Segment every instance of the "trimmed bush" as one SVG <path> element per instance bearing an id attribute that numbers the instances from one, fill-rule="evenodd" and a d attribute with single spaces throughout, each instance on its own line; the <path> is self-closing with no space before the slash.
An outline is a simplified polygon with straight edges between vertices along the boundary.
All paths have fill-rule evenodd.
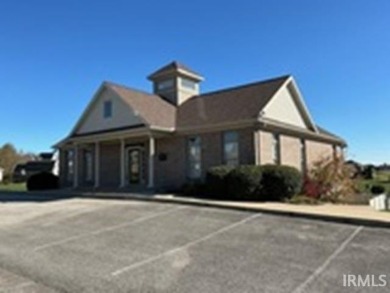
<path id="1" fill-rule="evenodd" d="M 181 189 L 181 193 L 184 195 L 189 196 L 200 197 L 204 195 L 205 193 L 205 186 L 202 182 L 198 181 L 193 181 L 195 182 L 189 182 L 184 184 Z"/>
<path id="2" fill-rule="evenodd" d="M 260 195 L 262 176 L 262 167 L 258 166 L 250 165 L 244 165 L 234 168 L 226 177 L 228 189 L 228 193 L 233 199 L 246 200 L 258 200 Z"/>
<path id="3" fill-rule="evenodd" d="M 45 172 L 41 172 L 30 176 L 27 182 L 27 190 L 31 191 L 44 190 L 56 189 L 59 188 L 59 177 L 51 173 Z"/>
<path id="4" fill-rule="evenodd" d="M 296 169 L 292 167 L 288 166 L 264 165 L 262 168 L 261 193 L 261 197 L 266 200 L 276 201 L 284 199 L 288 199 L 297 194 L 301 191 L 302 185 L 302 174 Z"/>
<path id="5" fill-rule="evenodd" d="M 230 172 L 231 172 L 232 168 L 233 167 L 223 166 L 218 166 L 216 167 L 210 168 L 206 174 L 205 184 L 206 186 L 206 193 L 210 196 L 223 199 L 229 197 L 228 194 L 227 177 Z"/>
<path id="6" fill-rule="evenodd" d="M 384 186 L 380 185 L 373 185 L 370 190 L 373 195 L 377 195 L 385 193 L 385 189 Z"/>

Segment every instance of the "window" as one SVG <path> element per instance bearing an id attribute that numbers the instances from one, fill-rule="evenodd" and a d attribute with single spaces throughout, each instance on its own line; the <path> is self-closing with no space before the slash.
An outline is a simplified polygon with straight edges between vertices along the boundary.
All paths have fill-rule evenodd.
<path id="1" fill-rule="evenodd" d="M 72 182 L 74 178 L 74 151 L 72 150 L 68 150 L 65 153 L 66 166 L 65 164 L 66 171 L 66 179 L 68 182 Z"/>
<path id="2" fill-rule="evenodd" d="M 188 174 L 189 178 L 194 179 L 200 178 L 201 176 L 201 140 L 199 136 L 195 137 L 193 137 L 188 140 Z"/>
<path id="3" fill-rule="evenodd" d="M 158 83 L 157 84 L 157 89 L 159 90 L 163 90 L 173 88 L 174 84 L 174 80 L 170 79 L 172 80 L 168 80 L 162 81 Z"/>
<path id="4" fill-rule="evenodd" d="M 228 131 L 223 134 L 223 154 L 224 164 L 228 165 L 229 166 L 238 166 L 239 164 L 239 143 L 238 139 L 239 137 L 237 132 L 235 131 Z"/>
<path id="5" fill-rule="evenodd" d="M 93 154 L 91 150 L 84 150 L 84 176 L 85 182 L 92 182 L 93 180 Z"/>
<path id="6" fill-rule="evenodd" d="M 306 171 L 307 166 L 306 151 L 306 144 L 304 139 L 301 139 L 300 142 L 301 159 L 301 170 L 304 174 Z"/>
<path id="7" fill-rule="evenodd" d="M 192 90 L 196 90 L 196 82 L 193 81 L 188 79 L 182 78 L 181 79 L 181 85 L 185 88 L 191 89 Z"/>
<path id="8" fill-rule="evenodd" d="M 112 101 L 105 101 L 104 104 L 103 114 L 104 118 L 108 118 L 112 117 Z"/>
<path id="9" fill-rule="evenodd" d="M 280 164 L 280 138 L 279 134 L 273 134 L 272 158 L 274 164 Z"/>

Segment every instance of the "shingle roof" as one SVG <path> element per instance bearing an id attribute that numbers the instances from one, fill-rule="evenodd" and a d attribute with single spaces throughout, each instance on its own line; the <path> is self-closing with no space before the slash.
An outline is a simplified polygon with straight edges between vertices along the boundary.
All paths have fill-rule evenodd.
<path id="1" fill-rule="evenodd" d="M 178 127 L 193 127 L 210 125 L 229 122 L 233 122 L 251 119 L 255 119 L 263 108 L 273 96 L 276 92 L 287 80 L 291 76 L 283 76 L 273 79 L 259 82 L 237 87 L 222 90 L 203 94 L 192 98 L 183 103 L 178 109 L 176 123 Z"/>
<path id="2" fill-rule="evenodd" d="M 147 124 L 154 126 L 171 128 L 188 126 L 192 127 L 205 126 L 210 126 L 214 124 L 222 123 L 234 122 L 256 118 L 258 114 L 276 92 L 290 76 L 284 76 L 278 78 L 241 86 L 208 93 L 193 97 L 178 107 L 176 107 L 159 96 L 134 89 L 121 85 L 110 82 L 105 82 L 106 85 L 115 92 L 144 119 Z"/>
<path id="3" fill-rule="evenodd" d="M 195 71 L 191 69 L 187 66 L 182 63 L 175 61 L 174 61 L 170 63 L 157 70 L 150 75 L 149 76 L 148 78 L 151 79 L 156 76 L 164 74 L 166 72 L 170 72 L 173 70 L 178 70 L 180 69 L 188 72 L 195 75 L 200 76 L 202 76 L 200 74 Z"/>
<path id="4" fill-rule="evenodd" d="M 317 125 L 316 126 L 317 128 L 319 133 L 323 135 L 325 135 L 344 143 L 345 144 L 346 144 L 345 140 L 338 136 L 321 127 Z"/>
<path id="5" fill-rule="evenodd" d="M 145 121 L 149 125 L 162 127 L 171 128 L 175 127 L 176 107 L 174 106 L 157 95 L 151 94 L 120 85 L 110 82 L 106 82 L 106 85 L 119 95 L 133 110 L 139 113 L 139 114 Z"/>
<path id="6" fill-rule="evenodd" d="M 174 129 L 178 128 L 211 126 L 222 123 L 236 122 L 252 120 L 256 119 L 263 108 L 280 88 L 291 76 L 287 75 L 268 80 L 207 93 L 193 97 L 188 100 L 178 107 L 175 106 L 163 99 L 159 96 L 120 85 L 110 82 L 105 82 L 106 85 L 120 96 L 135 111 L 141 116 L 147 125 Z M 343 139 L 317 125 L 318 133 L 340 142 L 345 143 Z M 290 128 L 286 124 L 285 128 Z"/>

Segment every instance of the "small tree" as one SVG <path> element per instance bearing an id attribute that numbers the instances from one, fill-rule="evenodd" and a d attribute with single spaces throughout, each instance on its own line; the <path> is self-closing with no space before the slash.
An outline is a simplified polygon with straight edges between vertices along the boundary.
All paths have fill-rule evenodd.
<path id="1" fill-rule="evenodd" d="M 355 193 L 356 190 L 354 181 L 351 178 L 351 171 L 344 163 L 343 157 L 337 156 L 332 159 L 324 158 L 314 163 L 312 168 L 307 175 L 304 186 L 304 191 L 306 195 L 328 201 L 334 202 L 341 201 L 347 197 Z"/>
<path id="2" fill-rule="evenodd" d="M 365 166 L 364 165 L 362 172 L 362 176 L 364 179 L 368 179 L 369 180 L 374 178 L 375 174 L 375 166 L 370 164 Z"/>

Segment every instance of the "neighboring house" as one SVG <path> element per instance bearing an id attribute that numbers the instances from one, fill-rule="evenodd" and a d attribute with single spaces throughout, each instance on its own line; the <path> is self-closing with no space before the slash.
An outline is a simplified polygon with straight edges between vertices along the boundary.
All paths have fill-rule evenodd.
<path id="1" fill-rule="evenodd" d="M 4 175 L 4 170 L 1 166 L 0 169 L 0 183 L 4 182 L 3 181 Z"/>
<path id="2" fill-rule="evenodd" d="M 58 157 L 57 152 L 53 153 L 43 153 L 39 154 L 38 160 L 32 161 L 25 163 L 16 165 L 13 171 L 13 175 L 12 176 L 13 182 L 23 182 L 27 181 L 30 176 L 41 172 L 45 172 L 52 173 L 58 176 Z"/>
<path id="3" fill-rule="evenodd" d="M 110 82 L 103 82 L 68 137 L 54 146 L 60 150 L 60 174 L 62 186 L 75 187 L 112 188 L 148 188 L 162 190 L 177 189 L 190 180 L 202 180 L 210 167 L 224 164 L 234 166 L 242 164 L 283 164 L 292 166 L 305 171 L 315 161 L 323 157 L 331 157 L 341 152 L 346 145 L 345 141 L 316 125 L 307 108 L 300 92 L 292 76 L 284 76 L 268 80 L 206 93 L 200 93 L 200 83 L 204 78 L 181 63 L 173 62 L 151 74 L 148 78 L 152 81 L 153 93 L 148 93 Z"/>

